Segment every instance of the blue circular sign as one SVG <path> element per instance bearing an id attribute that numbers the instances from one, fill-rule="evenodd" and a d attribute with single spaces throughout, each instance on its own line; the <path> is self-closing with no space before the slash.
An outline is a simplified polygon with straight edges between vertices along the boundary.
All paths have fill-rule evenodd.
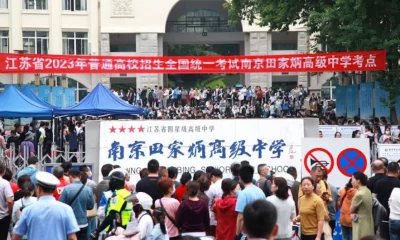
<path id="1" fill-rule="evenodd" d="M 365 155 L 359 150 L 354 148 L 347 148 L 340 153 L 337 158 L 337 165 L 340 172 L 344 175 L 348 177 L 350 177 L 356 172 L 363 172 L 366 170 L 367 166 L 367 159 Z"/>

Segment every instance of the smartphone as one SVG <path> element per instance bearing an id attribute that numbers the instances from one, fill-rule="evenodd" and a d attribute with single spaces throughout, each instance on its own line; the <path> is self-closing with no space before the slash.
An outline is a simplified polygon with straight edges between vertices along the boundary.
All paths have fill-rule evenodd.
<path id="1" fill-rule="evenodd" d="M 359 219 L 358 215 L 354 215 L 353 218 L 353 222 L 358 222 L 358 217 Z"/>

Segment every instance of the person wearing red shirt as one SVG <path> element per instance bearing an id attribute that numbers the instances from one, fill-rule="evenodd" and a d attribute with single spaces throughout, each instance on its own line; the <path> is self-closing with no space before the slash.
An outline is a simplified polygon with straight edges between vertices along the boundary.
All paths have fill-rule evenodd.
<path id="1" fill-rule="evenodd" d="M 213 209 L 217 223 L 216 230 L 216 240 L 231 239 L 235 239 L 236 233 L 236 222 L 238 213 L 235 210 L 237 199 L 237 194 L 241 189 L 239 183 L 230 179 L 223 179 L 221 186 L 223 193 L 222 198 L 217 199 L 214 204 Z"/>
<path id="2" fill-rule="evenodd" d="M 20 190 L 17 184 L 11 181 L 12 179 L 12 171 L 8 168 L 6 168 L 6 172 L 3 178 L 3 179 L 7 180 L 10 184 L 12 191 L 14 194 L 18 191 Z"/>
<path id="3" fill-rule="evenodd" d="M 58 179 L 59 179 L 60 183 L 60 184 L 56 186 L 56 189 L 53 194 L 54 198 L 58 201 L 65 186 L 69 185 L 70 183 L 65 180 L 64 175 L 64 169 L 60 166 L 55 166 L 54 168 L 53 166 L 53 171 L 52 171 L 54 176 Z"/>
<path id="4" fill-rule="evenodd" d="M 181 185 L 176 188 L 175 190 L 175 194 L 174 194 L 176 198 L 179 202 L 182 202 L 182 200 L 186 193 L 187 185 L 186 187 L 187 182 L 189 182 L 192 178 L 191 174 L 188 172 L 186 172 L 182 174 L 180 181 Z"/>

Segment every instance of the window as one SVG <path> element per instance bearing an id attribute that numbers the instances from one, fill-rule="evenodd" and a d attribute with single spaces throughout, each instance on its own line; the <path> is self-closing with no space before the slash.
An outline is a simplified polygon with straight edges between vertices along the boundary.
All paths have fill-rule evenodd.
<path id="1" fill-rule="evenodd" d="M 130 33 L 113 33 L 115 34 L 110 34 L 110 51 L 113 52 L 136 52 L 136 34 Z"/>
<path id="2" fill-rule="evenodd" d="M 47 10 L 48 8 L 48 1 L 46 0 L 23 0 L 23 9 L 28 9 L 43 10 Z"/>
<path id="3" fill-rule="evenodd" d="M 8 31 L 0 31 L 0 52 L 3 53 L 8 53 L 9 51 L 9 35 Z"/>
<path id="4" fill-rule="evenodd" d="M 8 0 L 0 0 L 0 9 L 8 9 Z"/>
<path id="5" fill-rule="evenodd" d="M 63 0 L 63 3 L 62 10 L 69 11 L 87 11 L 87 0 Z"/>
<path id="6" fill-rule="evenodd" d="M 88 54 L 88 33 L 80 32 L 63 32 L 63 54 L 81 55 L 85 55 Z"/>
<path id="7" fill-rule="evenodd" d="M 296 32 L 273 32 L 272 35 L 272 50 L 297 50 L 297 39 L 298 33 Z"/>
<path id="8" fill-rule="evenodd" d="M 49 42 L 49 33 L 45 31 L 23 31 L 23 48 L 27 53 L 34 54 L 48 54 Z"/>
<path id="9" fill-rule="evenodd" d="M 241 31 L 240 25 L 232 26 L 229 25 L 227 16 L 222 15 L 218 12 L 213 10 L 201 9 L 190 11 L 179 17 L 178 21 L 167 21 L 167 28 L 169 32 L 192 32 L 190 33 L 199 32 L 236 32 Z"/>

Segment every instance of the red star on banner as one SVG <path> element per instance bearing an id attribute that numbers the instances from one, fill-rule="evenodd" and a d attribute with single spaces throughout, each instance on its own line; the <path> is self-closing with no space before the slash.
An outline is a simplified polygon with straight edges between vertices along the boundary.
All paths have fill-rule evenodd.
<path id="1" fill-rule="evenodd" d="M 128 127 L 130 133 L 133 133 L 135 129 L 132 125 L 129 129 Z"/>
<path id="2" fill-rule="evenodd" d="M 146 128 L 142 127 L 142 125 L 138 128 L 139 132 L 144 132 L 144 129 Z"/>
<path id="3" fill-rule="evenodd" d="M 121 128 L 119 128 L 121 134 L 122 132 L 125 133 L 125 131 L 126 127 L 125 129 L 122 125 Z"/>
<path id="4" fill-rule="evenodd" d="M 110 133 L 116 133 L 116 127 L 115 129 L 113 125 L 111 129 L 110 127 Z"/>

